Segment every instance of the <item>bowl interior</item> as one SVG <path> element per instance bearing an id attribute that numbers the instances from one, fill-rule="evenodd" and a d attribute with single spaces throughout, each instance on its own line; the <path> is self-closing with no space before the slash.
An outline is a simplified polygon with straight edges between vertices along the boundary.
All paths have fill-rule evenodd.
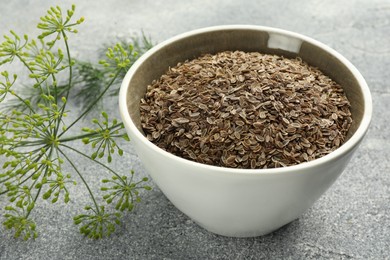
<path id="1" fill-rule="evenodd" d="M 153 80 L 157 79 L 166 72 L 169 67 L 175 66 L 178 62 L 182 62 L 188 59 L 193 59 L 207 53 L 214 54 L 221 51 L 234 51 L 238 50 L 248 52 L 255 51 L 263 53 L 281 55 L 288 58 L 300 57 L 304 61 L 311 65 L 319 68 L 322 72 L 330 77 L 342 86 L 351 104 L 351 110 L 353 122 L 347 136 L 347 140 L 353 135 L 358 128 L 362 120 L 364 112 L 364 99 L 362 91 L 358 81 L 351 70 L 339 59 L 316 43 L 309 39 L 302 38 L 293 34 L 283 33 L 279 31 L 270 31 L 258 29 L 232 29 L 204 31 L 195 34 L 190 34 L 185 37 L 180 37 L 175 40 L 166 42 L 154 49 L 136 68 L 133 75 L 130 80 L 127 95 L 127 104 L 129 113 L 132 120 L 139 130 L 143 133 L 141 126 L 140 115 L 140 99 L 144 96 L 147 87 Z"/>

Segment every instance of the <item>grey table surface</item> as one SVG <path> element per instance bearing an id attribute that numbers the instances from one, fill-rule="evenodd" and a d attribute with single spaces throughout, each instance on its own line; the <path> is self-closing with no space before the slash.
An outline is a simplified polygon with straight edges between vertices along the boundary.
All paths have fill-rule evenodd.
<path id="1" fill-rule="evenodd" d="M 334 48 L 352 62 L 361 72 L 367 81 L 372 93 L 374 108 L 372 124 L 364 141 L 343 174 L 329 190 L 305 213 L 297 220 L 268 235 L 254 238 L 230 238 L 212 234 L 201 228 L 174 207 L 157 187 L 143 195 L 143 202 L 130 214 L 125 217 L 123 224 L 111 238 L 94 241 L 87 239 L 78 233 L 78 229 L 72 222 L 72 218 L 88 200 L 83 188 L 73 188 L 72 201 L 67 205 L 59 203 L 53 206 L 46 203 L 41 203 L 34 213 L 40 232 L 38 239 L 25 242 L 13 238 L 10 232 L 0 228 L 0 260 L 19 259 L 262 259 L 390 259 L 390 84 L 388 78 L 390 74 L 390 0 L 355 0 L 347 1 L 333 0 L 307 1 L 303 0 L 289 1 L 275 0 L 249 1 L 221 0 L 176 1 L 172 0 L 120 0 L 104 1 L 84 0 L 77 3 L 77 15 L 84 16 L 87 21 L 79 28 L 80 34 L 70 40 L 72 47 L 79 58 L 92 61 L 97 59 L 97 50 L 101 45 L 122 38 L 128 38 L 142 30 L 157 43 L 180 33 L 202 27 L 226 24 L 248 24 L 272 26 L 297 32 L 314 38 Z M 38 33 L 35 25 L 50 5 L 59 5 L 67 9 L 72 1 L 19 0 L 7 1 L 1 0 L 0 17 L 0 34 L 8 33 L 8 29 L 31 35 Z M 125 149 L 124 159 L 116 166 L 125 170 L 133 168 L 140 177 L 147 175 L 129 143 Z M 102 171 L 87 164 L 85 160 L 77 159 L 77 166 L 87 173 L 86 178 L 97 186 L 96 174 Z M 116 98 L 105 103 L 107 111 L 119 117 Z M 6 202 L 2 197 L 0 203 L 0 214 Z"/>

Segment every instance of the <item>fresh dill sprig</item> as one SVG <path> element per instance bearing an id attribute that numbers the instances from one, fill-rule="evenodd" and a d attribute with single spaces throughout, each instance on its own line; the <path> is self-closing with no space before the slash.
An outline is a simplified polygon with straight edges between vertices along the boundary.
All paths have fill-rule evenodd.
<path id="1" fill-rule="evenodd" d="M 13 230 L 15 237 L 21 237 L 26 240 L 37 237 L 38 233 L 32 214 L 37 204 L 44 199 L 54 203 L 61 201 L 67 203 L 73 198 L 68 185 L 79 185 L 88 191 L 92 204 L 85 207 L 86 213 L 74 217 L 75 224 L 81 225 L 80 233 L 92 238 L 101 238 L 110 235 L 119 224 L 124 209 L 132 210 L 135 202 L 140 201 L 140 190 L 150 190 L 149 186 L 143 185 L 148 179 L 144 178 L 140 181 L 134 181 L 134 171 L 128 177 L 119 173 L 99 160 L 107 155 L 107 163 L 112 162 L 114 152 L 123 155 L 123 150 L 118 147 L 117 140 L 122 139 L 128 140 L 123 124 L 115 119 L 109 119 L 107 112 L 102 112 L 100 117 L 92 120 L 95 128 L 81 127 L 79 135 L 69 135 L 69 130 L 78 127 L 78 122 L 99 103 L 106 94 L 115 91 L 115 86 L 120 78 L 139 56 L 133 45 L 124 45 L 119 43 L 108 49 L 106 56 L 98 65 L 77 61 L 72 57 L 69 46 L 69 35 L 77 33 L 77 27 L 84 22 L 84 18 L 74 19 L 75 5 L 65 12 L 58 6 L 49 9 L 38 25 L 42 32 L 35 41 L 25 35 L 21 37 L 11 30 L 0 45 L 0 65 L 18 62 L 26 68 L 32 81 L 30 85 L 19 86 L 18 76 L 5 71 L 0 73 L 0 102 L 2 106 L 0 113 L 0 156 L 3 163 L 0 175 L 0 198 L 9 200 L 5 209 L 3 225 L 6 229 Z M 106 194 L 99 199 L 84 177 L 82 172 L 71 158 L 70 152 L 85 157 L 111 175 L 111 179 L 103 179 L 101 190 Z M 73 112 L 68 108 L 68 100 L 75 97 L 75 93 L 89 96 L 81 113 L 72 117 L 76 118 L 66 125 L 63 119 Z M 93 151 L 90 156 L 71 145 L 80 141 L 91 145 Z M 115 208 L 107 205 L 116 200 Z M 70 168 L 72 174 L 64 172 Z M 64 46 L 64 50 L 58 47 L 58 45 Z"/>
<path id="2" fill-rule="evenodd" d="M 99 64 L 100 66 L 93 65 L 92 63 L 78 60 L 76 60 L 75 73 L 76 76 L 79 80 L 77 86 L 77 90 L 75 93 L 75 97 L 79 104 L 83 104 L 84 108 L 88 106 L 102 91 L 106 82 L 112 75 L 112 68 L 108 62 Z M 125 75 L 127 71 L 140 56 L 153 47 L 152 40 L 143 33 L 143 34 L 134 36 L 129 40 L 125 40 L 123 39 L 119 40 L 117 44 L 107 45 L 99 52 L 100 60 L 112 54 L 111 52 L 119 51 L 121 48 L 125 48 L 127 52 L 126 57 L 121 57 L 126 59 L 129 61 L 124 69 L 120 73 L 117 80 L 114 81 L 109 94 L 111 96 L 117 96 L 119 92 L 119 88 L 121 80 Z"/>
<path id="3" fill-rule="evenodd" d="M 63 96 L 66 92 L 70 91 L 71 98 L 84 109 L 94 103 L 109 82 L 114 70 L 111 66 L 104 66 L 104 64 L 95 64 L 89 61 L 84 61 L 73 57 L 72 76 L 72 85 L 68 84 L 68 80 L 59 78 L 56 83 L 57 85 L 58 96 Z M 119 92 L 119 88 L 121 80 L 125 75 L 127 71 L 139 57 L 153 46 L 152 40 L 143 33 L 133 36 L 129 40 L 119 39 L 117 44 L 105 44 L 98 52 L 100 61 L 106 58 L 109 50 L 113 51 L 120 46 L 126 50 L 127 54 L 127 58 L 130 62 L 120 72 L 110 88 L 108 96 L 117 96 Z M 43 55 L 52 55 L 49 46 L 43 42 L 42 37 L 40 39 L 24 42 L 19 41 L 15 43 L 19 49 L 23 46 L 29 53 L 23 52 L 27 60 L 34 63 L 34 59 Z M 35 106 L 42 101 L 41 95 L 42 89 L 36 88 L 32 88 L 29 86 L 20 86 L 24 89 L 20 92 L 21 97 L 26 100 L 30 100 L 32 106 Z M 4 110 L 15 109 L 20 107 L 21 100 L 17 99 L 11 99 L 0 110 Z M 100 99 L 96 105 L 99 109 L 103 107 Z M 13 35 L 18 36 L 12 31 Z M 13 56 L 10 60 L 13 60 Z"/>
<path id="4" fill-rule="evenodd" d="M 113 202 L 115 203 L 115 209 L 122 211 L 126 210 L 131 211 L 133 208 L 135 203 L 141 201 L 141 197 L 139 195 L 139 190 L 151 190 L 151 186 L 144 185 L 141 183 L 147 182 L 148 178 L 144 177 L 141 181 L 133 182 L 134 172 L 132 169 L 130 178 L 125 175 L 121 176 L 113 175 L 111 179 L 103 179 L 102 182 L 108 184 L 112 185 L 108 187 L 106 186 L 101 188 L 102 191 L 107 191 L 108 193 L 102 197 L 106 200 L 106 202 L 109 204 Z"/>

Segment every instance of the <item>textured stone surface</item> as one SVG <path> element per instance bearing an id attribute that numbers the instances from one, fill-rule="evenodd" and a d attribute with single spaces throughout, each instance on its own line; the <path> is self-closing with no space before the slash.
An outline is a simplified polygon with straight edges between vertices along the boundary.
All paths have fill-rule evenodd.
<path id="1" fill-rule="evenodd" d="M 244 239 L 222 237 L 209 233 L 198 226 L 175 208 L 164 196 L 158 188 L 145 194 L 143 203 L 131 214 L 127 216 L 122 227 L 109 239 L 94 241 L 81 237 L 71 219 L 89 199 L 82 189 L 72 188 L 73 200 L 65 207 L 60 203 L 54 206 L 42 202 L 34 213 L 41 235 L 34 241 L 23 242 L 12 238 L 10 233 L 0 227 L 0 259 L 181 259 L 327 259 L 388 259 L 390 244 L 390 112 L 388 108 L 390 101 L 389 69 L 390 65 L 390 4 L 388 0 L 322 1 L 285 1 L 279 0 L 249 1 L 219 0 L 214 1 L 132 0 L 101 1 L 85 0 L 78 3 L 77 14 L 86 16 L 86 23 L 79 28 L 80 33 L 72 42 L 73 48 L 82 59 L 93 60 L 97 59 L 96 50 L 104 43 L 113 42 L 119 37 L 126 38 L 143 29 L 156 43 L 182 32 L 206 26 L 226 24 L 249 24 L 273 26 L 305 34 L 333 47 L 353 63 L 361 72 L 366 79 L 372 92 L 374 107 L 374 113 L 371 127 L 363 143 L 343 174 L 319 201 L 297 220 L 271 234 L 261 237 Z M 12 28 L 17 32 L 33 35 L 37 32 L 34 26 L 50 5 L 58 4 L 65 8 L 71 5 L 71 1 L 18 0 L 2 3 L 0 11 L 0 35 Z M 125 164 L 116 167 L 133 168 L 141 177 L 147 174 L 130 147 L 126 146 Z M 98 186 L 94 175 L 100 171 L 87 165 L 87 161 L 78 159 L 78 167 L 90 173 L 85 177 Z M 107 109 L 118 116 L 116 98 L 106 103 Z M 2 215 L 5 202 L 1 197 L 0 204 Z"/>

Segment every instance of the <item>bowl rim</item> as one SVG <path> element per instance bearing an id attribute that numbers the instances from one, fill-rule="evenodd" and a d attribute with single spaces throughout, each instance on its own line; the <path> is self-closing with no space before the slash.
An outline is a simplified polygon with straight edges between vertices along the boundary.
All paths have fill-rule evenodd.
<path id="1" fill-rule="evenodd" d="M 172 160 L 175 160 L 190 167 L 204 168 L 205 170 L 216 171 L 223 173 L 245 175 L 282 174 L 294 172 L 301 172 L 308 169 L 317 167 L 324 163 L 334 161 L 353 150 L 360 142 L 367 131 L 371 121 L 372 113 L 372 100 L 370 91 L 364 78 L 355 66 L 342 55 L 330 47 L 314 39 L 304 35 L 290 31 L 273 27 L 253 25 L 221 25 L 197 29 L 182 33 L 172 37 L 156 45 L 142 55 L 131 67 L 127 72 L 121 84 L 119 95 L 119 111 L 126 128 L 131 130 L 135 137 L 144 145 L 158 153 Z M 157 146 L 147 139 L 138 129 L 132 120 L 128 111 L 127 102 L 127 93 L 130 80 L 140 65 L 157 51 L 179 40 L 199 34 L 227 30 L 252 30 L 269 32 L 284 35 L 310 43 L 322 49 L 335 57 L 349 69 L 357 81 L 361 89 L 364 101 L 364 111 L 360 125 L 349 139 L 338 148 L 325 156 L 309 161 L 290 166 L 274 168 L 260 169 L 254 169 L 232 168 L 204 164 L 186 159 L 170 153 Z"/>

